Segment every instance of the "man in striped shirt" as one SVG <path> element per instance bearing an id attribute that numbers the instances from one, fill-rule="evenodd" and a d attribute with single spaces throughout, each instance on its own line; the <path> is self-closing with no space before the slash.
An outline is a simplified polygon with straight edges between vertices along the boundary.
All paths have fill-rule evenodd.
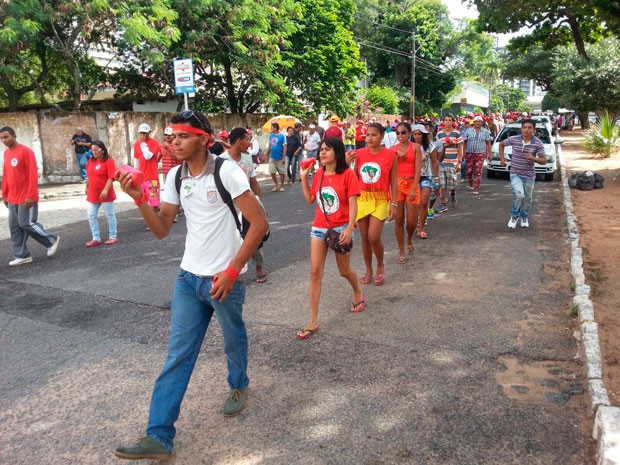
<path id="1" fill-rule="evenodd" d="M 513 194 L 511 217 L 508 223 L 508 228 L 515 229 L 520 219 L 522 228 L 529 228 L 529 210 L 532 204 L 536 173 L 534 167 L 535 163 L 543 165 L 547 163 L 543 142 L 534 135 L 536 122 L 531 119 L 525 119 L 522 123 L 520 136 L 512 136 L 500 142 L 499 147 L 500 165 L 506 166 L 504 151 L 506 146 L 512 147 L 510 174 L 511 187 Z"/>
<path id="2" fill-rule="evenodd" d="M 437 133 L 437 140 L 441 143 L 439 153 L 439 172 L 441 187 L 441 195 L 440 204 L 436 211 L 440 213 L 448 210 L 447 203 L 447 192 L 450 191 L 451 206 L 456 207 L 456 186 L 457 174 L 460 170 L 461 162 L 463 158 L 463 138 L 454 125 L 454 118 L 451 114 L 447 114 L 444 118 L 444 127 Z"/>

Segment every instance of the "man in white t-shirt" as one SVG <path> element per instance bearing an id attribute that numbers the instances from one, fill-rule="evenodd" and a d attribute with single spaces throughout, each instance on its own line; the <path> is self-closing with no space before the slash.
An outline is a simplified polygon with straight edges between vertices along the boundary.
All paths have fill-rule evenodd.
<path id="1" fill-rule="evenodd" d="M 229 139 L 231 144 L 229 149 L 219 157 L 227 159 L 235 162 L 244 172 L 248 178 L 251 190 L 257 197 L 262 206 L 262 195 L 259 184 L 256 177 L 256 172 L 250 156 L 245 153 L 249 148 L 251 144 L 251 136 L 245 128 L 235 128 L 230 132 Z M 267 279 L 264 269 L 264 258 L 261 248 L 257 249 L 252 258 L 256 268 L 256 282 L 261 283 L 265 283 Z"/>
<path id="2" fill-rule="evenodd" d="M 184 209 L 187 225 L 185 250 L 176 282 L 171 307 L 171 329 L 167 359 L 155 384 L 151 400 L 146 436 L 133 445 L 116 449 L 115 454 L 118 458 L 167 460 L 171 457 L 175 432 L 174 424 L 178 417 L 181 403 L 212 316 L 215 312 L 221 326 L 228 365 L 230 394 L 224 405 L 224 416 L 233 416 L 241 412 L 245 406 L 249 392 L 247 372 L 247 335 L 242 316 L 242 306 L 245 296 L 245 284 L 237 279 L 246 269 L 246 263 L 255 251 L 268 228 L 266 217 L 250 187 L 246 175 L 233 163 L 224 161 L 219 172 L 222 183 L 250 225 L 243 241 L 230 208 L 222 199 L 215 184 L 215 172 L 216 157 L 208 152 L 207 148 L 213 136 L 209 121 L 203 113 L 187 111 L 171 117 L 171 124 L 175 138 L 173 143 L 175 155 L 183 164 L 170 170 L 159 213 L 148 206 L 148 194 L 142 192 L 141 187 L 132 185 L 131 173 L 120 174 L 118 178 L 123 190 L 135 200 L 146 223 L 156 237 L 161 239 L 167 236 L 181 205 Z M 176 172 L 181 169 L 180 193 L 176 187 Z"/>
<path id="3" fill-rule="evenodd" d="M 310 123 L 308 132 L 305 137 L 305 141 L 304 147 L 307 153 L 307 158 L 317 158 L 321 141 L 321 137 L 316 130 L 316 126 Z"/>

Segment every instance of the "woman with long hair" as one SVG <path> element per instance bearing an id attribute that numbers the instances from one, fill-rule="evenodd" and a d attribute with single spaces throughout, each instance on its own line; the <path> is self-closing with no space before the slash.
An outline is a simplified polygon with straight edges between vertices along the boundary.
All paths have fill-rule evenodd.
<path id="1" fill-rule="evenodd" d="M 422 159 L 422 152 L 419 144 L 411 141 L 411 127 L 406 121 L 398 124 L 395 130 L 399 144 L 392 147 L 398 164 L 397 172 L 398 176 L 397 209 L 395 220 L 395 231 L 399 252 L 397 263 L 404 264 L 406 260 L 404 245 L 404 234 L 406 228 L 407 238 L 407 252 L 412 255 L 414 249 L 413 238 L 417 225 L 420 200 L 420 189 L 419 184 Z"/>
<path id="2" fill-rule="evenodd" d="M 364 276 L 359 280 L 364 284 L 369 284 L 374 278 L 374 284 L 378 286 L 385 284 L 384 247 L 381 236 L 386 219 L 390 221 L 394 218 L 398 206 L 396 202 L 397 188 L 397 161 L 393 150 L 387 149 L 381 146 L 385 129 L 380 123 L 372 123 L 367 127 L 366 138 L 366 147 L 351 152 L 347 158 L 349 162 L 355 160 L 355 170 L 360 186 L 360 196 L 358 200 L 358 210 L 357 217 L 362 239 L 362 248 L 366 270 Z M 377 261 L 376 273 L 373 277 L 373 254 Z"/>
<path id="3" fill-rule="evenodd" d="M 92 141 L 91 150 L 94 156 L 88 160 L 86 167 L 87 174 L 86 199 L 88 204 L 87 213 L 92 235 L 92 239 L 85 244 L 86 247 L 94 247 L 102 244 L 97 216 L 100 207 L 103 206 L 106 216 L 108 224 L 109 234 L 108 239 L 104 242 L 107 246 L 118 242 L 117 233 L 117 222 L 114 209 L 114 201 L 116 198 L 113 185 L 116 169 L 115 163 L 113 159 L 109 157 L 107 148 L 103 142 L 99 140 Z"/>
<path id="4" fill-rule="evenodd" d="M 427 127 L 419 124 L 412 127 L 412 134 L 414 142 L 420 145 L 422 154 L 419 183 L 420 194 L 419 199 L 419 210 L 417 222 L 417 235 L 422 239 L 428 239 L 427 233 L 424 230 L 428 212 L 429 201 L 432 189 L 439 189 L 439 170 L 436 147 L 431 141 L 432 137 Z"/>
<path id="5" fill-rule="evenodd" d="M 304 196 L 309 205 L 318 202 L 310 235 L 310 251 L 311 271 L 309 291 L 310 297 L 310 321 L 298 332 L 296 337 L 302 340 L 307 339 L 319 331 L 318 316 L 322 280 L 328 248 L 326 236 L 328 230 L 332 229 L 341 234 L 339 244 L 345 245 L 352 243 L 357 213 L 357 199 L 359 192 L 357 178 L 346 162 L 344 145 L 341 139 L 334 137 L 327 137 L 321 143 L 319 153 L 320 168 L 313 178 L 311 187 L 307 177 L 315 165 L 300 170 L 301 182 Z M 350 252 L 334 253 L 340 274 L 349 282 L 353 292 L 351 312 L 362 312 L 367 302 L 358 283 L 357 274 L 350 267 Z"/>

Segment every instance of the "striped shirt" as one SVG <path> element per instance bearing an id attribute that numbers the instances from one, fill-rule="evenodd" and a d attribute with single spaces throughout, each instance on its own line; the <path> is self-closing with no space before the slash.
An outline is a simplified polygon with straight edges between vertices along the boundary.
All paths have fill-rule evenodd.
<path id="1" fill-rule="evenodd" d="M 458 131 L 453 130 L 447 135 L 442 129 L 437 135 L 437 139 L 441 144 L 442 149 L 444 153 L 444 160 L 440 164 L 440 166 L 453 166 L 457 164 L 458 158 L 459 146 L 463 144 L 463 139 Z"/>
<path id="2" fill-rule="evenodd" d="M 523 156 L 528 153 L 535 157 L 544 156 L 545 152 L 544 145 L 540 139 L 534 136 L 530 142 L 524 144 L 522 135 L 517 135 L 508 138 L 503 141 L 504 146 L 512 148 L 510 173 L 513 174 L 528 178 L 534 178 L 536 174 L 534 166 L 534 162 L 528 160 Z"/>
<path id="3" fill-rule="evenodd" d="M 466 143 L 466 153 L 486 153 L 487 141 L 491 141 L 491 136 L 489 131 L 486 128 L 482 127 L 479 132 L 474 129 L 476 128 L 468 128 L 462 132 L 462 136 Z"/>

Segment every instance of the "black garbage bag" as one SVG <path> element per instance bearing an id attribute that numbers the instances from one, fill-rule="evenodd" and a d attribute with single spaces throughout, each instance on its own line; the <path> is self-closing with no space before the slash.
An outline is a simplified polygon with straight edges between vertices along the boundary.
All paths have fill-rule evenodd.
<path id="1" fill-rule="evenodd" d="M 575 188 L 579 190 L 588 191 L 595 189 L 603 188 L 604 178 L 600 174 L 594 173 L 590 171 L 586 171 L 579 173 L 573 173 L 569 179 L 568 183 L 571 188 Z"/>

